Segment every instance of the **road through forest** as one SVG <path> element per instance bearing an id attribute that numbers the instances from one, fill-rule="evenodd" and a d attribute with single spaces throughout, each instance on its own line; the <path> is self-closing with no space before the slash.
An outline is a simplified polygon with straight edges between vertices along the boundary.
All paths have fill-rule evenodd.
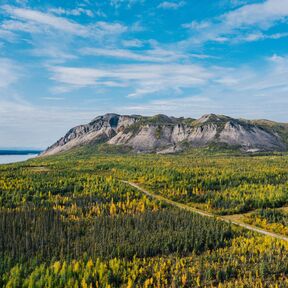
<path id="1" fill-rule="evenodd" d="M 156 194 L 153 193 L 141 187 L 137 184 L 132 182 L 126 181 L 123 180 L 122 182 L 127 184 L 135 188 L 148 196 L 163 202 L 165 202 L 180 209 L 186 210 L 207 217 L 214 217 L 221 221 L 222 221 L 233 224 L 258 233 L 272 237 L 278 239 L 286 241 L 288 241 L 288 237 L 265 230 L 242 222 L 237 220 L 233 219 L 233 215 L 223 216 L 215 215 L 211 213 L 198 209 L 192 207 L 185 204 L 180 203 L 166 198 L 160 195 Z"/>

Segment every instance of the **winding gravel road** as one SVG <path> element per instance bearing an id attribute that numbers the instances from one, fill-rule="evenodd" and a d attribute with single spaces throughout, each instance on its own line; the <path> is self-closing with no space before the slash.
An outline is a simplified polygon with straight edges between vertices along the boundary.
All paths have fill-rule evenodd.
<path id="1" fill-rule="evenodd" d="M 184 204 L 168 199 L 160 195 L 158 195 L 148 191 L 137 184 L 132 182 L 126 181 L 123 180 L 122 182 L 127 184 L 137 189 L 148 196 L 163 202 L 165 202 L 171 205 L 179 208 L 185 210 L 207 217 L 214 217 L 221 221 L 222 221 L 236 225 L 258 233 L 272 237 L 276 239 L 285 240 L 283 241 L 288 241 L 288 237 L 265 230 L 242 222 L 237 220 L 233 219 L 233 215 L 225 216 L 218 216 L 202 210 L 194 208 Z"/>

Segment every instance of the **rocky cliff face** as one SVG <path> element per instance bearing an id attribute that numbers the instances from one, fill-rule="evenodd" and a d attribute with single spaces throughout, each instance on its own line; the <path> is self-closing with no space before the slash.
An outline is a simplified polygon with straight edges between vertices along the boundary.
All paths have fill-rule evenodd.
<path id="1" fill-rule="evenodd" d="M 131 115 L 105 114 L 107 115 L 97 117 L 88 124 L 75 127 L 69 130 L 67 134 L 46 150 L 42 155 L 51 155 L 66 151 L 74 147 L 90 144 L 105 143 L 112 145 L 123 145 L 129 147 L 136 152 L 144 152 L 171 153 L 181 151 L 190 147 L 199 147 L 206 146 L 210 144 L 218 144 L 236 147 L 244 151 L 283 151 L 287 149 L 287 145 L 284 138 L 281 134 L 282 130 L 276 129 L 276 122 L 274 128 L 256 121 L 240 120 L 221 115 L 209 114 L 203 116 L 199 119 L 169 117 L 165 115 L 158 115 L 151 117 L 145 117 L 137 115 Z"/>

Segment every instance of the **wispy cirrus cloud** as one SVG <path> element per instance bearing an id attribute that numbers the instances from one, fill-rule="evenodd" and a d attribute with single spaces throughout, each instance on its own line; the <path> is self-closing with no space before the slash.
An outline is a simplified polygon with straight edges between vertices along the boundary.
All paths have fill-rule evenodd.
<path id="1" fill-rule="evenodd" d="M 21 8 L 14 7 L 14 6 L 5 5 L 1 8 L 13 18 L 17 20 L 12 20 L 8 22 L 9 23 L 4 22 L 4 28 L 14 30 L 20 30 L 28 32 L 27 25 L 32 28 L 32 32 L 35 32 L 37 28 L 41 28 L 37 25 L 44 25 L 56 29 L 56 30 L 65 32 L 80 36 L 88 36 L 89 30 L 84 26 L 67 19 L 53 15 L 48 13 L 44 13 L 36 10 Z M 14 22 L 19 20 L 22 21 L 28 21 L 26 22 Z M 11 25 L 14 24 L 14 26 Z"/>
<path id="2" fill-rule="evenodd" d="M 187 3 L 184 1 L 173 2 L 171 1 L 163 1 L 165 2 L 161 2 L 158 6 L 158 8 L 167 9 L 177 10 L 178 9 L 184 6 Z"/>
<path id="3" fill-rule="evenodd" d="M 190 64 L 167 64 L 163 65 L 159 64 L 132 64 L 128 65 L 123 65 L 100 69 L 92 68 L 84 68 L 59 66 L 49 67 L 52 74 L 51 79 L 63 85 L 67 85 L 70 87 L 78 88 L 90 86 L 101 87 L 129 87 L 133 91 L 126 96 L 130 97 L 139 97 L 144 95 L 162 91 L 172 90 L 176 91 L 183 88 L 194 87 L 205 84 L 212 76 L 211 72 L 201 66 Z"/>
<path id="4" fill-rule="evenodd" d="M 209 41 L 223 42 L 234 41 L 248 41 L 252 38 L 240 36 L 247 33 L 247 31 L 251 30 L 259 34 L 268 29 L 286 20 L 288 16 L 288 0 L 265 0 L 264 2 L 251 4 L 247 4 L 212 19 L 204 20 L 199 22 L 195 21 L 183 24 L 183 27 L 191 30 L 196 35 L 187 42 L 201 43 Z M 270 37 L 263 34 L 263 37 L 254 38 L 256 40 L 267 39 Z"/>
<path id="5" fill-rule="evenodd" d="M 110 43 L 117 42 L 120 35 L 128 31 L 128 27 L 120 23 L 116 22 L 96 21 L 85 24 L 81 24 L 65 17 L 59 16 L 51 12 L 44 12 L 34 9 L 24 8 L 20 8 L 13 6 L 5 5 L 0 7 L 0 11 L 5 12 L 5 18 L 0 25 L 0 38 L 3 38 L 3 41 L 18 42 L 23 41 L 23 34 L 32 47 L 29 51 L 29 56 L 35 56 L 43 58 L 45 63 L 44 68 L 48 61 L 55 63 L 61 63 L 78 58 L 77 52 L 73 50 L 79 45 L 80 41 L 88 39 L 104 46 L 106 42 Z"/>
<path id="6" fill-rule="evenodd" d="M 137 48 L 142 47 L 144 45 L 143 41 L 142 41 L 138 39 L 131 39 L 129 40 L 124 40 L 123 39 L 122 44 L 124 47 Z"/>
<path id="7" fill-rule="evenodd" d="M 112 48 L 101 48 L 87 47 L 79 49 L 82 55 L 87 55 L 94 56 L 112 58 L 117 58 L 123 60 L 130 60 L 142 62 L 168 63 L 174 63 L 181 60 L 187 60 L 195 58 L 196 59 L 202 59 L 211 58 L 211 56 L 203 54 L 197 54 L 184 52 L 180 51 L 176 51 L 175 49 L 169 49 L 159 48 L 157 44 L 154 48 L 150 49 L 133 50 Z"/>
<path id="8" fill-rule="evenodd" d="M 133 5 L 138 4 L 142 4 L 147 0 L 110 0 L 110 5 L 115 8 L 120 8 L 122 6 L 126 6 L 124 7 L 131 8 Z"/>
<path id="9" fill-rule="evenodd" d="M 87 47 L 80 50 L 81 54 L 86 55 L 102 56 L 112 58 L 125 59 L 144 62 L 174 62 L 180 59 L 187 59 L 188 55 L 171 50 L 160 49 L 142 50 L 137 52 L 129 50 L 123 49 L 113 49 L 95 48 L 91 48 Z M 197 57 L 201 57 L 200 53 L 199 55 L 191 55 Z"/>
<path id="10" fill-rule="evenodd" d="M 207 19 L 207 21 L 197 21 L 193 20 L 192 22 L 183 24 L 182 27 L 185 28 L 195 30 L 201 30 L 207 28 L 211 26 L 211 21 L 210 23 Z"/>
<path id="11" fill-rule="evenodd" d="M 193 95 L 189 96 L 173 97 L 173 99 L 152 100 L 143 104 L 133 104 L 121 108 L 130 111 L 139 111 L 136 113 L 168 113 L 171 115 L 184 116 L 193 116 L 197 117 L 212 111 L 216 113 L 222 113 L 237 117 L 245 117 L 254 119 L 257 118 L 268 118 L 264 115 L 274 115 L 283 121 L 287 118 L 286 110 L 282 108 L 287 106 L 288 102 L 287 97 L 288 87 L 287 83 L 288 75 L 288 57 L 273 55 L 265 60 L 265 64 L 260 70 L 255 67 L 241 66 L 236 68 L 216 67 L 210 67 L 209 71 L 212 71 L 211 77 L 204 85 L 200 85 L 198 91 Z M 278 95 L 273 97 L 270 95 Z"/>
<path id="12" fill-rule="evenodd" d="M 93 17 L 94 15 L 93 11 L 89 10 L 90 9 L 85 9 L 80 7 L 72 9 L 66 9 L 59 7 L 57 8 L 50 8 L 49 11 L 51 13 L 58 15 L 74 16 L 78 16 L 83 15 L 90 17 Z M 96 15 L 98 15 L 99 13 Z"/>
<path id="13" fill-rule="evenodd" d="M 35 105 L 28 102 L 7 100 L 0 100 L 0 124 L 1 138 L 0 147 L 35 147 L 44 149 L 61 137 L 66 132 L 68 127 L 79 125 L 79 123 L 86 123 L 97 115 L 102 113 L 106 110 L 104 106 L 103 110 L 87 109 L 77 109 L 70 107 L 57 107 L 59 106 L 43 107 Z M 53 133 L 47 133 L 47 131 L 53 131 Z"/>
<path id="14" fill-rule="evenodd" d="M 12 60 L 5 58 L 0 58 L 0 89 L 3 88 L 7 88 L 16 82 L 20 77 L 20 70 L 18 66 Z"/>
<path id="15" fill-rule="evenodd" d="M 184 64 L 139 64 L 123 65 L 98 69 L 92 68 L 85 68 L 58 66 L 51 67 L 50 70 L 52 74 L 51 78 L 59 85 L 63 85 L 72 89 L 87 87 L 127 87 L 130 91 L 125 95 L 130 98 L 135 98 L 151 94 L 160 94 L 163 92 L 167 92 L 172 95 L 182 95 L 181 100 L 183 97 L 183 91 L 186 89 L 196 88 L 199 92 L 197 96 L 212 99 L 217 99 L 221 105 L 232 105 L 229 109 L 239 113 L 244 110 L 242 99 L 249 95 L 253 95 L 253 99 L 250 103 L 254 109 L 258 101 L 262 101 L 267 110 L 271 99 L 271 95 L 277 95 L 279 111 L 281 107 L 280 103 L 286 103 L 288 88 L 287 82 L 288 76 L 288 58 L 275 55 L 265 60 L 264 66 L 260 70 L 250 66 L 230 67 L 215 66 L 203 67 L 198 65 Z M 234 106 L 230 103 L 235 103 Z"/>
<path id="16" fill-rule="evenodd" d="M 246 35 L 242 35 L 235 38 L 235 41 L 239 41 L 252 42 L 262 40 L 271 39 L 275 40 L 288 37 L 288 33 L 287 32 L 270 34 L 266 34 L 262 32 L 258 31 L 259 32 L 251 33 L 250 33 Z"/>
<path id="17" fill-rule="evenodd" d="M 129 114 L 133 113 L 137 113 L 145 115 L 152 115 L 161 113 L 167 115 L 183 117 L 183 116 L 190 117 L 193 115 L 193 117 L 199 117 L 211 111 L 216 111 L 221 108 L 221 103 L 207 97 L 193 95 L 174 99 L 160 100 L 154 100 L 147 102 L 149 103 L 134 105 L 129 105 L 125 107 L 120 107 L 119 111 L 122 110 Z"/>
<path id="18" fill-rule="evenodd" d="M 0 28 L 0 39 L 2 39 L 9 42 L 13 42 L 15 40 L 15 36 L 13 32 L 3 29 Z"/>
<path id="19" fill-rule="evenodd" d="M 68 33 L 72 35 L 84 37 L 94 37 L 98 38 L 107 35 L 119 34 L 123 33 L 127 31 L 127 27 L 125 25 L 118 23 L 112 23 L 103 21 L 99 21 L 93 24 L 83 25 L 66 18 L 55 15 L 51 13 L 46 13 L 37 10 L 24 8 L 20 8 L 13 6 L 5 5 L 1 7 L 4 12 L 8 15 L 10 15 L 11 19 L 3 21 L 2 25 L 2 29 L 9 31 L 21 31 L 29 33 L 47 33 L 47 28 L 55 30 L 59 32 Z"/>
<path id="20" fill-rule="evenodd" d="M 54 64 L 58 64 L 63 63 L 69 61 L 78 59 L 78 56 L 70 52 L 68 48 L 62 47 L 58 47 L 56 44 L 52 45 L 46 44 L 48 45 L 41 45 L 30 50 L 30 55 L 43 59 L 43 66 Z"/>
<path id="21" fill-rule="evenodd" d="M 57 7 L 59 8 L 50 8 L 48 12 L 51 13 L 58 15 L 65 16 L 81 16 L 96 17 L 94 16 L 102 17 L 106 18 L 108 16 L 100 9 L 93 9 L 93 11 L 89 9 L 84 9 L 86 8 L 79 7 L 72 9 L 65 9 L 61 7 Z"/>
<path id="22" fill-rule="evenodd" d="M 275 24 L 275 22 L 283 20 L 284 18 L 288 16 L 288 0 L 267 0 L 261 3 L 251 4 L 245 5 L 233 11 L 227 13 L 221 16 L 223 23 L 232 29 L 244 27 L 254 25 L 256 25 L 265 29 Z"/>

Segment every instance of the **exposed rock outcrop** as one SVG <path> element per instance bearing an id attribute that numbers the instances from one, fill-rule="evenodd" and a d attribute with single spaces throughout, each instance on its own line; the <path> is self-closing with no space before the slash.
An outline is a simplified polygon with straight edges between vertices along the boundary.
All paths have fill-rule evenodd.
<path id="1" fill-rule="evenodd" d="M 67 134 L 46 150 L 42 155 L 51 155 L 69 150 L 74 147 L 81 146 L 89 144 L 106 143 L 110 145 L 124 145 L 136 152 L 176 153 L 190 147 L 199 147 L 206 146 L 210 144 L 218 144 L 236 147 L 244 151 L 283 151 L 287 149 L 286 140 L 276 128 L 276 123 L 273 127 L 263 124 L 263 121 L 259 124 L 255 121 L 235 119 L 227 116 L 211 114 L 205 115 L 198 119 L 169 117 L 165 115 L 158 115 L 151 117 L 147 117 L 136 115 L 130 115 L 107 114 L 95 118 L 88 124 L 75 127 L 69 130 Z"/>

